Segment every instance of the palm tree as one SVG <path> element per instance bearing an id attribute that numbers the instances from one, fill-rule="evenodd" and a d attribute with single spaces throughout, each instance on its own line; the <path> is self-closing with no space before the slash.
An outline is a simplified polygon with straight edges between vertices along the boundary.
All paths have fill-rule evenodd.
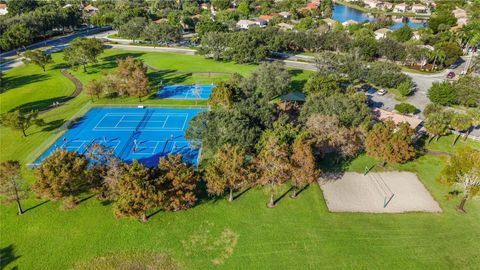
<path id="1" fill-rule="evenodd" d="M 436 137 L 436 141 L 438 141 L 439 137 L 448 133 L 449 131 L 449 115 L 445 112 L 438 112 L 440 113 L 435 113 L 429 114 L 429 116 L 425 119 L 424 126 L 426 130 L 431 136 L 429 140 L 429 142 L 434 138 Z"/>
<path id="2" fill-rule="evenodd" d="M 480 108 L 472 108 L 467 111 L 467 116 L 470 118 L 471 124 L 470 128 L 467 129 L 465 134 L 464 141 L 466 141 L 470 132 L 471 132 L 472 127 L 475 127 L 480 125 Z"/>
<path id="3" fill-rule="evenodd" d="M 443 64 L 446 59 L 446 54 L 443 50 L 435 49 L 430 53 L 430 57 L 431 61 L 433 58 L 432 70 L 436 69 L 436 64 L 437 62 Z"/>
<path id="4" fill-rule="evenodd" d="M 454 138 L 452 145 L 453 146 L 461 135 L 461 132 L 469 129 L 472 125 L 472 119 L 468 115 L 461 113 L 454 113 L 451 118 L 450 125 L 458 134 Z"/>

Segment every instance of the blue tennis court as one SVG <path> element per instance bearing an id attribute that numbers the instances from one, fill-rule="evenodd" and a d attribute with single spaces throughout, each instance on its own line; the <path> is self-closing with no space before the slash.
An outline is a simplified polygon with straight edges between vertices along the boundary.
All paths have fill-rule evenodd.
<path id="1" fill-rule="evenodd" d="M 207 100 L 211 93 L 214 86 L 212 85 L 169 85 L 167 86 L 163 86 L 157 94 L 157 98 L 168 99 L 172 99 L 193 100 Z"/>
<path id="2" fill-rule="evenodd" d="M 89 111 L 39 157 L 34 163 L 39 163 L 57 148 L 63 148 L 70 151 L 85 152 L 90 144 L 100 144 L 113 150 L 116 156 L 127 162 L 131 162 L 134 158 L 146 166 L 152 167 L 157 165 L 160 157 L 170 154 L 182 154 L 184 161 L 194 164 L 198 163 L 198 150 L 191 147 L 183 136 L 190 120 L 197 114 L 206 110 L 202 109 L 145 108 L 94 108 Z"/>

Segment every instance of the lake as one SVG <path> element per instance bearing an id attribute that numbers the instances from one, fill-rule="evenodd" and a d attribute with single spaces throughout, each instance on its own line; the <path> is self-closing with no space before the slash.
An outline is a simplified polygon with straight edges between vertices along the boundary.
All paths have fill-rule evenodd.
<path id="1" fill-rule="evenodd" d="M 335 3 L 333 13 L 331 18 L 342 23 L 349 20 L 353 20 L 358 22 L 371 21 L 375 21 L 376 19 L 373 14 L 364 13 L 358 10 L 342 5 Z M 399 28 L 405 25 L 405 24 L 412 28 L 416 28 L 423 27 L 426 20 L 412 17 L 408 18 L 408 17 L 395 16 L 392 18 L 394 25 L 388 28 L 395 30 Z"/>

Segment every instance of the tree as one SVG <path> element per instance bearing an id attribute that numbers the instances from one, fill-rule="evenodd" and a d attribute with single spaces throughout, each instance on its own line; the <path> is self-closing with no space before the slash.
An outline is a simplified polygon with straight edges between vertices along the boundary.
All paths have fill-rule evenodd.
<path id="1" fill-rule="evenodd" d="M 16 111 L 5 113 L 0 116 L 0 122 L 3 126 L 8 127 L 14 130 L 22 131 L 24 137 L 27 137 L 26 131 L 29 127 L 35 124 L 39 126 L 42 122 L 42 120 L 37 119 L 38 115 L 38 111 L 32 111 L 29 113 L 24 113 L 19 110 Z"/>
<path id="2" fill-rule="evenodd" d="M 198 52 L 206 57 L 212 58 L 215 60 L 229 60 L 228 56 L 227 56 L 226 52 L 228 48 L 228 44 L 229 34 L 221 32 L 207 32 L 201 39 L 201 45 L 199 48 Z"/>
<path id="3" fill-rule="evenodd" d="M 166 158 L 162 157 L 159 161 L 159 188 L 162 192 L 162 206 L 166 209 L 172 211 L 184 210 L 191 207 L 196 203 L 197 199 L 195 192 L 198 179 L 198 176 L 191 165 L 189 165 L 182 161 L 182 155 L 179 154 L 175 155 L 169 154 Z"/>
<path id="4" fill-rule="evenodd" d="M 17 205 L 17 214 L 21 216 L 24 212 L 21 205 L 21 199 L 27 198 L 27 188 L 26 184 L 22 178 L 20 170 L 20 165 L 18 161 L 8 160 L 0 163 L 0 193 L 5 201 L 10 202 L 15 201 Z"/>
<path id="5" fill-rule="evenodd" d="M 405 46 L 399 42 L 389 38 L 384 38 L 379 40 L 377 46 L 378 50 L 377 51 L 379 55 L 391 61 L 402 61 L 406 58 L 406 53 Z"/>
<path id="6" fill-rule="evenodd" d="M 131 74 L 131 76 L 128 81 L 128 94 L 131 96 L 137 96 L 140 102 L 141 102 L 141 98 L 146 95 L 150 92 L 149 83 L 148 77 L 146 76 L 145 71 L 144 69 L 140 69 L 136 68 Z"/>
<path id="7" fill-rule="evenodd" d="M 291 164 L 291 168 L 292 182 L 294 186 L 293 192 L 290 198 L 296 198 L 298 190 L 311 183 L 315 182 L 319 176 L 319 171 L 316 169 L 315 158 L 312 151 L 312 143 L 307 140 L 304 135 L 300 135 L 296 140 L 292 147 Z"/>
<path id="8" fill-rule="evenodd" d="M 269 140 L 273 137 L 278 140 L 279 143 L 289 145 L 293 144 L 300 131 L 300 128 L 289 120 L 288 116 L 282 113 L 278 118 L 273 124 L 271 128 L 264 130 L 256 146 L 257 151 L 261 151 L 265 146 Z"/>
<path id="9" fill-rule="evenodd" d="M 130 165 L 125 165 L 125 172 L 122 174 L 118 183 L 118 197 L 114 207 L 114 214 L 118 217 L 134 217 L 138 219 L 142 222 L 147 222 L 148 220 L 147 211 L 159 205 L 161 199 L 161 195 L 157 190 L 154 177 L 152 176 L 152 172 L 147 168 L 146 168 L 135 159 Z"/>
<path id="10" fill-rule="evenodd" d="M 433 70 L 437 69 L 436 68 L 436 64 L 439 63 L 443 64 L 445 62 L 446 58 L 447 57 L 445 52 L 442 50 L 438 49 L 434 49 L 430 54 L 430 60 L 433 60 L 432 69 Z"/>
<path id="11" fill-rule="evenodd" d="M 367 78 L 368 81 L 374 84 L 382 87 L 393 88 L 399 87 L 400 84 L 404 82 L 411 82 L 411 79 L 407 75 L 403 74 L 400 68 L 396 64 L 385 62 L 374 62 L 370 64 L 370 68 L 368 69 Z"/>
<path id="12" fill-rule="evenodd" d="M 307 120 L 305 126 L 306 126 L 306 130 L 310 135 L 316 153 L 319 153 L 323 156 L 333 152 L 337 153 L 338 161 L 342 158 L 347 159 L 354 157 L 363 150 L 364 144 L 364 136 L 362 131 L 357 127 L 344 127 L 340 122 L 336 116 L 332 116 L 317 114 L 312 114 Z"/>
<path id="13" fill-rule="evenodd" d="M 470 107 L 480 107 L 480 77 L 470 76 L 462 76 L 458 80 L 454 82 L 453 87 L 455 89 L 456 97 L 456 103 L 459 104 Z"/>
<path id="14" fill-rule="evenodd" d="M 365 28 L 362 28 L 354 33 L 353 38 L 353 44 L 355 47 L 359 57 L 364 60 L 370 61 L 373 60 L 377 50 L 377 44 L 374 33 L 370 30 Z"/>
<path id="15" fill-rule="evenodd" d="M 339 94 L 327 96 L 317 94 L 308 96 L 306 101 L 301 111 L 300 118 L 304 121 L 306 121 L 310 115 L 317 113 L 323 115 L 336 116 L 342 126 L 348 127 L 365 125 L 369 125 L 372 120 L 372 116 L 363 96 L 357 95 L 351 95 Z"/>
<path id="16" fill-rule="evenodd" d="M 260 152 L 258 156 L 257 165 L 259 172 L 259 177 L 258 181 L 261 185 L 270 187 L 270 200 L 267 206 L 271 208 L 275 207 L 274 197 L 277 186 L 287 181 L 290 177 L 290 165 L 288 147 L 286 144 L 280 144 L 276 138 L 272 137 L 267 142 L 264 147 Z"/>
<path id="17" fill-rule="evenodd" d="M 120 26 L 119 31 L 119 36 L 126 38 L 131 39 L 134 44 L 135 40 L 141 37 L 142 34 L 146 24 L 146 19 L 142 17 L 135 17 L 133 18 L 132 18 L 126 23 Z"/>
<path id="18" fill-rule="evenodd" d="M 9 14 L 18 15 L 34 10 L 38 5 L 37 1 L 35 0 L 14 0 L 12 1 L 8 1 L 8 12 Z"/>
<path id="19" fill-rule="evenodd" d="M 256 87 L 256 93 L 260 94 L 260 97 L 265 99 L 265 100 L 269 101 L 275 97 L 287 93 L 289 89 L 291 81 L 291 76 L 284 63 L 275 61 L 271 63 L 263 63 L 254 71 L 249 79 Z"/>
<path id="20" fill-rule="evenodd" d="M 408 103 L 398 103 L 400 104 L 396 104 L 394 108 L 400 113 L 403 114 L 412 114 L 416 112 L 417 110 L 414 106 Z"/>
<path id="21" fill-rule="evenodd" d="M 322 73 L 318 72 L 310 76 L 307 82 L 304 87 L 305 93 L 310 94 L 316 94 L 320 93 L 326 96 L 342 92 L 339 83 L 333 74 L 326 75 Z"/>
<path id="22" fill-rule="evenodd" d="M 438 51 L 443 51 L 445 55 L 445 60 L 443 61 L 443 65 L 448 66 L 454 64 L 463 53 L 461 48 L 460 47 L 457 42 L 440 42 L 435 44 L 434 48 Z"/>
<path id="23" fill-rule="evenodd" d="M 100 97 L 99 95 L 101 94 L 103 90 L 103 86 L 102 82 L 94 79 L 89 82 L 86 87 L 86 94 L 90 96 L 93 103 L 93 96 L 97 96 L 97 99 L 101 98 Z"/>
<path id="24" fill-rule="evenodd" d="M 150 41 L 156 46 L 159 42 L 163 42 L 176 41 L 181 38 L 180 28 L 172 25 L 167 22 L 163 21 L 158 23 L 154 22 L 148 24 L 143 31 L 143 35 L 146 39 Z"/>
<path id="25" fill-rule="evenodd" d="M 233 192 L 239 190 L 249 182 L 250 178 L 250 170 L 245 159 L 246 154 L 244 150 L 239 147 L 234 145 L 226 144 L 219 149 L 206 169 L 205 174 L 205 179 L 207 182 L 207 190 L 209 194 L 220 196 L 224 194 L 227 189 L 229 193 L 228 201 L 233 202 Z"/>
<path id="26" fill-rule="evenodd" d="M 462 212 L 465 212 L 464 206 L 467 200 L 470 199 L 480 192 L 480 151 L 467 147 L 462 147 L 455 152 L 451 157 L 448 163 L 441 172 L 440 178 L 440 182 L 449 185 L 459 185 L 463 188 L 464 195 L 457 209 Z"/>
<path id="27" fill-rule="evenodd" d="M 450 126 L 457 132 L 457 136 L 455 136 L 451 146 L 453 146 L 461 135 L 463 131 L 465 131 L 469 129 L 472 125 L 472 119 L 467 114 L 459 113 L 453 113 L 451 118 L 450 121 Z"/>
<path id="28" fill-rule="evenodd" d="M 428 103 L 423 111 L 423 115 L 426 117 L 433 113 L 438 113 L 444 111 L 444 107 L 441 105 L 434 103 Z"/>
<path id="29" fill-rule="evenodd" d="M 42 68 L 45 73 L 45 68 L 47 64 L 54 63 L 50 54 L 45 54 L 43 51 L 39 50 L 28 50 L 22 55 L 25 57 L 23 61 L 25 64 L 33 63 L 37 65 Z"/>
<path id="30" fill-rule="evenodd" d="M 443 81 L 445 82 L 434 82 L 431 87 L 428 91 L 427 95 L 431 102 L 441 105 L 446 106 L 450 105 L 455 104 L 457 98 L 454 87 L 453 87 L 451 83 L 447 82 Z"/>
<path id="31" fill-rule="evenodd" d="M 405 24 L 405 25 L 391 32 L 390 36 L 396 40 L 400 42 L 405 42 L 410 40 L 413 34 L 412 30 L 409 26 Z"/>
<path id="32" fill-rule="evenodd" d="M 412 82 L 410 81 L 404 81 L 398 85 L 397 90 L 401 95 L 405 97 L 410 95 L 413 91 Z"/>
<path id="33" fill-rule="evenodd" d="M 230 86 L 228 82 L 224 82 L 222 81 L 217 84 L 212 90 L 212 92 L 208 99 L 208 104 L 211 105 L 218 105 L 223 107 L 224 108 L 228 108 L 231 106 L 232 102 L 232 91 Z"/>
<path id="34" fill-rule="evenodd" d="M 35 167 L 34 172 L 36 180 L 33 186 L 33 189 L 38 196 L 50 199 L 55 200 L 71 196 L 76 196 L 88 189 L 88 183 L 86 173 L 88 163 L 86 157 L 76 152 L 65 150 L 61 148 L 57 149 L 41 162 L 39 166 Z"/>
<path id="35" fill-rule="evenodd" d="M 436 138 L 437 142 L 440 136 L 448 134 L 450 132 L 449 127 L 450 118 L 450 114 L 444 111 L 441 112 L 429 114 L 427 118 L 426 118 L 424 122 L 424 126 L 426 130 L 431 136 L 430 141 L 434 138 Z"/>
<path id="36" fill-rule="evenodd" d="M 230 0 L 212 0 L 211 2 L 213 6 L 217 9 L 223 10 L 228 8 L 230 5 Z"/>
<path id="37" fill-rule="evenodd" d="M 86 72 L 86 65 L 89 64 L 97 63 L 97 58 L 104 50 L 102 42 L 98 39 L 94 38 L 75 38 L 70 44 L 64 51 L 64 59 L 68 64 L 74 68 L 76 68 L 81 65 L 83 67 L 83 71 Z"/>
<path id="38" fill-rule="evenodd" d="M 376 124 L 368 133 L 365 140 L 365 146 L 367 154 L 374 157 L 382 159 L 383 161 L 397 163 L 404 163 L 412 159 L 415 155 L 415 150 L 413 146 L 412 137 L 414 133 L 413 129 L 411 129 L 408 123 L 403 122 L 397 125 L 389 120 L 385 122 Z"/>
<path id="39" fill-rule="evenodd" d="M 19 49 L 31 43 L 34 37 L 32 31 L 28 28 L 26 24 L 22 22 L 17 23 L 12 24 L 14 25 L 9 26 L 7 30 L 3 33 L 0 40 L 0 44 L 3 50 L 7 50 L 16 49 L 17 54 L 19 53 Z"/>

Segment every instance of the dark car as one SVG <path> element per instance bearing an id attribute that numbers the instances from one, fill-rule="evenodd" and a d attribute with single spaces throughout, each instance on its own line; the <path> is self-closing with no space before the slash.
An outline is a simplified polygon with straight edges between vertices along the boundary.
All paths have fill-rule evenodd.
<path id="1" fill-rule="evenodd" d="M 455 73 L 453 72 L 449 72 L 447 75 L 447 79 L 453 79 L 455 77 Z"/>

